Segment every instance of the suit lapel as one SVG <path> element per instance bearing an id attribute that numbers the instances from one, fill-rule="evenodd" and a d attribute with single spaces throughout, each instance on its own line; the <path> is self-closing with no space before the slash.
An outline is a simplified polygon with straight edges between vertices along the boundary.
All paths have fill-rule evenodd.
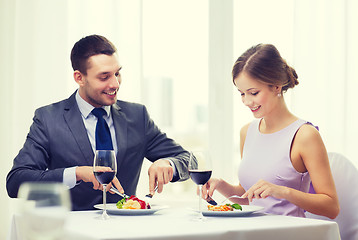
<path id="1" fill-rule="evenodd" d="M 123 161 L 122 160 L 124 157 L 126 153 L 127 145 L 127 123 L 126 118 L 118 104 L 117 102 L 116 104 L 112 105 L 112 110 L 111 108 L 113 122 L 116 134 L 117 148 L 118 149 L 117 156 L 117 160 L 118 164 L 117 168 L 119 169 L 120 165 Z"/>
<path id="2" fill-rule="evenodd" d="M 65 120 L 69 127 L 71 131 L 73 136 L 77 142 L 78 146 L 82 153 L 84 158 L 84 165 L 91 166 L 93 165 L 93 161 L 94 155 L 90 142 L 88 138 L 87 132 L 82 119 L 81 114 L 78 108 L 75 98 L 75 93 L 68 99 L 68 103 L 65 109 L 64 116 Z"/>

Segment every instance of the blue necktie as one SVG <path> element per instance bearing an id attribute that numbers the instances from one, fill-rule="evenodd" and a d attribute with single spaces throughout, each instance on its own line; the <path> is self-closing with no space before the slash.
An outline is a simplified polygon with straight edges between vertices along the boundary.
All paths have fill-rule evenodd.
<path id="1" fill-rule="evenodd" d="M 103 116 L 106 115 L 106 111 L 102 108 L 95 108 L 92 110 L 92 114 L 96 116 L 98 120 L 97 121 L 96 129 L 95 133 L 96 145 L 96 150 L 113 150 L 113 145 L 112 143 L 110 131 L 108 126 Z"/>

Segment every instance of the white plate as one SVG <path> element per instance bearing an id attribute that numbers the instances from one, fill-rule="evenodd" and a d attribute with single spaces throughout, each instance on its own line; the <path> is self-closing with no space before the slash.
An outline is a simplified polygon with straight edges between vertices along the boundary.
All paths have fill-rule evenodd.
<path id="1" fill-rule="evenodd" d="M 108 203 L 110 204 L 106 204 L 107 210 L 107 212 L 111 214 L 124 215 L 148 215 L 153 214 L 156 212 L 165 208 L 168 208 L 165 206 L 155 206 L 157 205 L 151 206 L 151 209 L 119 209 L 117 208 L 115 203 Z M 98 209 L 103 210 L 103 204 L 98 204 L 96 205 L 93 206 Z"/>
<path id="2" fill-rule="evenodd" d="M 248 205 L 241 205 L 242 207 L 242 211 L 240 210 L 235 209 L 232 211 L 213 211 L 205 210 L 201 213 L 205 216 L 212 216 L 235 217 L 246 216 L 259 211 L 263 210 L 264 208 L 260 206 Z"/>

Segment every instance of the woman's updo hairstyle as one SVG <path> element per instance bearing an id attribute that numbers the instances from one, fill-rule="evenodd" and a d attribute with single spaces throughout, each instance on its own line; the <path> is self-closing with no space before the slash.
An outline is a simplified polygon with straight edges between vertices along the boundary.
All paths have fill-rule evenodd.
<path id="1" fill-rule="evenodd" d="M 238 58 L 233 67 L 232 74 L 234 84 L 235 84 L 234 80 L 237 78 L 240 73 L 244 71 L 252 77 L 261 81 L 266 84 L 270 86 L 282 86 L 282 92 L 286 92 L 290 88 L 292 88 L 299 83 L 297 79 L 298 77 L 295 70 L 287 64 L 287 63 L 281 56 L 279 52 L 274 45 L 268 44 L 259 44 L 254 46 L 247 50 Z"/>

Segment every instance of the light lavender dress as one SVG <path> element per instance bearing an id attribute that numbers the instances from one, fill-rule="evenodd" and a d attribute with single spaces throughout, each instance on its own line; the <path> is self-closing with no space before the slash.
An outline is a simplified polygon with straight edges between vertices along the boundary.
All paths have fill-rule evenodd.
<path id="1" fill-rule="evenodd" d="M 269 134 L 263 134 L 259 132 L 259 126 L 260 120 L 254 120 L 249 126 L 243 149 L 243 156 L 239 170 L 239 181 L 246 191 L 259 180 L 262 179 L 275 184 L 285 186 L 305 192 L 309 191 L 310 178 L 307 172 L 303 173 L 297 172 L 292 165 L 290 155 L 290 150 L 292 142 L 296 133 L 300 127 L 308 122 L 300 119 L 285 128 L 277 132 Z M 284 199 L 277 199 L 273 197 L 269 197 L 265 199 L 254 199 L 251 204 L 264 207 L 264 212 L 269 213 L 302 217 L 305 217 L 304 210 Z"/>

